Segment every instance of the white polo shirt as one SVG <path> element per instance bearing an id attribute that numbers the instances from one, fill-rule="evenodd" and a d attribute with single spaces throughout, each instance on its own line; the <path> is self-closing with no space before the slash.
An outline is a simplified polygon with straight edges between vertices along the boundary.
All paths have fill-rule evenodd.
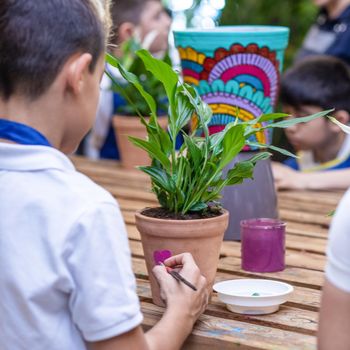
<path id="1" fill-rule="evenodd" d="M 135 280 L 131 267 L 131 259 L 125 226 L 118 205 L 111 195 L 86 177 L 76 171 L 69 159 L 62 153 L 52 148 L 43 146 L 28 146 L 0 143 L 0 350 L 75 350 L 86 349 L 85 341 L 97 341 L 113 337 L 133 329 L 143 321 L 135 286 Z"/>
<path id="2" fill-rule="evenodd" d="M 348 190 L 342 199 L 337 209 L 331 224 L 327 253 L 328 259 L 326 267 L 326 276 L 329 281 L 338 288 L 346 292 L 350 293 L 350 218 L 349 214 L 350 202 L 350 190 Z"/>

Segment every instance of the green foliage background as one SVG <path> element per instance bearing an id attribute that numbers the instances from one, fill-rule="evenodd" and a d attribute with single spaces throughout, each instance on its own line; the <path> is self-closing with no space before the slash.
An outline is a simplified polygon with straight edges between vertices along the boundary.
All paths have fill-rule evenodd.
<path id="1" fill-rule="evenodd" d="M 238 25 L 245 24 L 268 25 L 281 25 L 290 27 L 290 40 L 288 48 L 285 54 L 285 68 L 291 65 L 294 56 L 297 50 L 301 45 L 304 37 L 308 29 L 314 20 L 317 14 L 318 8 L 313 4 L 312 0 L 226 0 L 226 5 L 222 13 L 219 25 Z"/>

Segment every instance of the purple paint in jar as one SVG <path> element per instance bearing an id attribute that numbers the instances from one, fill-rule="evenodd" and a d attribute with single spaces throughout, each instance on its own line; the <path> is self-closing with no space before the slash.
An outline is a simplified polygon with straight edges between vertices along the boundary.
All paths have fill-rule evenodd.
<path id="1" fill-rule="evenodd" d="M 275 272 L 284 270 L 285 266 L 285 230 L 286 224 L 280 220 L 268 218 L 255 218 L 240 221 L 241 234 L 242 269 L 253 272 Z"/>

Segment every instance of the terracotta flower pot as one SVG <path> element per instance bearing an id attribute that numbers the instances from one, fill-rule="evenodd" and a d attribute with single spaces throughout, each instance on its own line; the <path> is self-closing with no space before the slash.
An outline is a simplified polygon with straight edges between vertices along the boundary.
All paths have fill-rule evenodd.
<path id="1" fill-rule="evenodd" d="M 147 152 L 135 146 L 129 141 L 128 136 L 133 136 L 139 138 L 146 139 L 147 135 L 146 128 L 141 122 L 139 117 L 135 116 L 129 116 L 117 115 L 113 117 L 113 125 L 117 143 L 121 158 L 121 164 L 123 168 L 129 169 L 133 169 L 137 166 L 143 165 L 150 165 L 150 159 Z M 168 124 L 168 119 L 165 115 L 164 117 L 158 117 L 158 122 L 164 130 Z"/>
<path id="2" fill-rule="evenodd" d="M 211 294 L 213 282 L 214 283 L 223 235 L 227 227 L 229 215 L 225 209 L 224 214 L 213 218 L 190 220 L 168 220 L 149 217 L 141 214 L 142 210 L 136 213 L 136 226 L 140 233 L 151 286 L 153 301 L 156 305 L 164 306 L 164 303 L 160 296 L 160 292 L 158 283 L 153 274 L 152 270 L 155 265 L 153 255 L 155 251 L 170 250 L 173 255 L 186 252 L 190 252 L 193 256 L 201 272 L 208 279 L 208 290 Z"/>

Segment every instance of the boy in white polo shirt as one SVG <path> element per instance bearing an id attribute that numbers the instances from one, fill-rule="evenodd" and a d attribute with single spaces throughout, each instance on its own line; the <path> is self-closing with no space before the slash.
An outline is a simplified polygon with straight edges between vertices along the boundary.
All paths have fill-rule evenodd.
<path id="1" fill-rule="evenodd" d="M 110 194 L 76 171 L 65 154 L 73 152 L 93 123 L 99 95 L 99 82 L 103 73 L 107 18 L 103 0 L 2 0 L 0 4 L 0 316 L 0 350 L 77 350 L 90 348 L 95 350 L 179 348 L 207 303 L 206 282 L 189 254 L 183 254 L 165 261 L 167 265 L 183 264 L 182 274 L 198 287 L 197 292 L 178 284 L 160 265 L 154 272 L 159 281 L 167 306 L 166 312 L 157 325 L 145 334 L 140 326 L 142 316 L 136 291 L 125 227 L 117 204 Z"/>

